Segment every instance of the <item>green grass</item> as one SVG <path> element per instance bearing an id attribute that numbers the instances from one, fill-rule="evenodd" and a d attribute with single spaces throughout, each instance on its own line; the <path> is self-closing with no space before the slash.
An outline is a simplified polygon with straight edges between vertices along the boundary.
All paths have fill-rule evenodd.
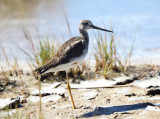
<path id="1" fill-rule="evenodd" d="M 96 61 L 96 69 L 97 73 L 99 71 L 101 71 L 101 74 L 106 78 L 108 78 L 108 72 L 114 67 L 112 66 L 116 66 L 116 49 L 114 45 L 114 38 L 112 35 L 110 40 L 111 41 L 107 42 L 107 37 L 105 32 L 104 38 L 99 32 L 96 35 L 95 33 L 96 42 L 96 46 L 94 47 L 95 51 L 94 54 L 93 54 Z"/>
<path id="2" fill-rule="evenodd" d="M 118 57 L 117 49 L 118 49 L 116 44 L 115 42 L 116 40 L 114 34 L 109 35 L 109 37 L 108 38 L 106 32 L 103 37 L 100 32 L 97 32 L 97 34 L 95 34 L 96 43 L 94 49 L 95 52 L 93 53 L 96 63 L 96 72 L 102 74 L 105 78 L 109 78 L 109 72 L 114 71 L 112 70 L 116 71 L 125 72 L 127 68 L 129 65 L 129 61 L 132 55 L 134 45 L 134 41 L 128 53 L 124 54 L 120 54 L 124 57 L 122 62 L 122 58 Z"/>
<path id="3" fill-rule="evenodd" d="M 48 62 L 53 56 L 55 52 L 56 47 L 55 49 L 56 46 L 52 44 L 50 44 L 48 40 L 44 41 L 41 41 L 40 39 L 39 43 L 39 47 L 40 45 L 39 51 L 37 55 L 35 55 L 36 62 L 39 68 L 39 66 L 42 66 Z"/>
<path id="4" fill-rule="evenodd" d="M 40 38 L 40 36 L 38 36 L 37 40 L 39 41 L 35 43 L 34 43 L 31 36 L 30 35 L 30 34 L 25 31 L 23 31 L 24 33 L 24 35 L 28 43 L 28 47 L 31 49 L 30 53 L 29 53 L 22 48 L 20 47 L 18 47 L 25 55 L 29 57 L 31 62 L 30 67 L 32 67 L 32 70 L 34 67 L 34 69 L 44 65 L 46 63 L 52 58 L 59 46 L 57 43 L 56 45 L 53 39 L 52 42 L 50 42 L 48 37 L 47 35 L 45 39 Z"/>

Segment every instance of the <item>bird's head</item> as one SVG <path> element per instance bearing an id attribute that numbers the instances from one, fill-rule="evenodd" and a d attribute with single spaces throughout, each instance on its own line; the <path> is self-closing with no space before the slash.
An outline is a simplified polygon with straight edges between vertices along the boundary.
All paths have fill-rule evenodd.
<path id="1" fill-rule="evenodd" d="M 112 32 L 113 34 L 113 31 L 104 29 L 96 26 L 94 25 L 93 24 L 91 21 L 87 20 L 84 20 L 80 21 L 79 27 L 81 30 L 85 30 L 86 31 L 90 29 L 96 29 L 108 32 Z"/>

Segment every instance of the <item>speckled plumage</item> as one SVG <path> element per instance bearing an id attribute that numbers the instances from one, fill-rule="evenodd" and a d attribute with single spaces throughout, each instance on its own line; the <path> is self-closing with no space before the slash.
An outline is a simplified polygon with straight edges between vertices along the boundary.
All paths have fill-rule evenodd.
<path id="1" fill-rule="evenodd" d="M 69 63 L 70 62 L 75 60 L 76 63 L 76 60 L 75 59 L 85 54 L 87 54 L 88 50 L 88 40 L 84 40 L 84 38 L 82 37 L 74 37 L 64 43 L 57 52 L 52 58 L 52 59 L 48 61 L 45 65 L 37 69 L 36 71 L 38 71 L 42 74 L 46 72 L 51 68 L 54 68 L 60 65 Z M 63 70 L 62 68 L 61 71 Z"/>

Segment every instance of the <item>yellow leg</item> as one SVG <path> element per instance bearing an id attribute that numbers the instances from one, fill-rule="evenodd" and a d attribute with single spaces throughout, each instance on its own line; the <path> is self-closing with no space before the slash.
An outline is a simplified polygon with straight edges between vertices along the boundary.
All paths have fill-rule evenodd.
<path id="1" fill-rule="evenodd" d="M 68 88 L 71 99 L 73 105 L 73 109 L 75 109 L 75 106 L 74 101 L 72 97 L 71 91 L 68 78 L 68 72 L 66 72 L 67 84 L 67 88 Z"/>

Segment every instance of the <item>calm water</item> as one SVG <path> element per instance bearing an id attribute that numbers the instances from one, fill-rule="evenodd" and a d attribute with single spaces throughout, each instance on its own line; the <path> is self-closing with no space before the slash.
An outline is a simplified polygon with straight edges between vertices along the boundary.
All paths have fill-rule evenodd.
<path id="1" fill-rule="evenodd" d="M 44 39 L 48 36 L 52 42 L 53 37 L 62 43 L 70 37 L 78 35 L 78 28 L 77 28 L 79 21 L 83 19 L 87 19 L 91 20 L 94 24 L 99 26 L 104 27 L 104 23 L 109 30 L 111 24 L 112 22 L 115 33 L 116 38 L 122 40 L 117 44 L 122 47 L 121 49 L 126 48 L 128 51 L 135 38 L 135 44 L 133 58 L 144 58 L 148 57 L 150 58 L 154 57 L 155 58 L 160 57 L 160 45 L 158 41 L 160 40 L 160 25 L 159 23 L 160 19 L 160 15 L 159 13 L 160 9 L 158 0 L 147 2 L 144 0 L 138 1 L 140 0 L 123 0 L 119 3 L 115 0 L 110 1 L 108 0 L 98 0 L 100 1 L 92 0 L 83 0 L 79 1 L 69 0 L 63 1 L 60 3 L 53 0 L 40 1 L 38 0 L 29 1 L 25 0 L 15 0 L 11 1 L 7 0 L 1 0 L 0 3 L 0 47 L 4 47 L 6 54 L 10 57 L 10 61 L 13 57 L 17 57 L 21 60 L 25 60 L 27 58 L 21 51 L 17 49 L 16 45 L 20 46 L 29 52 L 25 38 L 23 32 L 24 29 L 32 35 L 34 42 L 38 42 L 37 32 L 39 33 L 41 38 Z M 72 34 L 70 35 L 68 31 L 66 23 L 64 18 L 63 11 L 65 11 L 67 15 L 69 21 Z M 90 37 L 90 52 L 93 47 L 95 39 L 94 40 L 93 30 L 89 31 Z"/>

